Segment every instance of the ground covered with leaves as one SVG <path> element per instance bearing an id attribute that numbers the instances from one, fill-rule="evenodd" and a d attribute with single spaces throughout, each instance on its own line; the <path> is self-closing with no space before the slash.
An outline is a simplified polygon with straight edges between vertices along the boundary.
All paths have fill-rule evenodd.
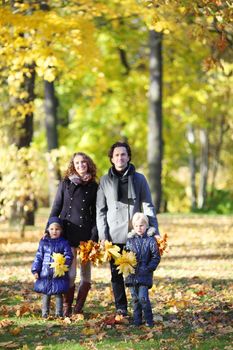
<path id="1" fill-rule="evenodd" d="M 145 326 L 138 327 L 132 326 L 132 310 L 130 306 L 128 318 L 115 317 L 113 300 L 110 284 L 110 272 L 107 265 L 93 268 L 93 284 L 86 303 L 84 313 L 71 318 L 42 320 L 41 316 L 41 297 L 32 291 L 33 287 L 33 278 L 30 272 L 31 265 L 46 218 L 41 213 L 38 217 L 35 228 L 28 228 L 24 240 L 20 239 L 18 233 L 1 223 L 0 246 L 1 281 L 0 300 L 1 304 L 0 309 L 0 348 L 6 349 L 39 350 L 46 349 L 61 350 L 102 349 L 121 350 L 158 349 L 162 350 L 189 349 L 233 350 L 232 324 L 233 316 L 232 300 L 233 296 L 233 280 L 232 276 L 233 258 L 233 217 L 218 216 L 176 215 L 178 216 L 163 215 L 159 216 L 161 232 L 168 234 L 169 249 L 163 256 L 158 269 L 154 275 L 154 287 L 149 291 L 153 309 L 155 324 L 152 329 Z M 54 304 L 51 311 L 54 312 Z"/>

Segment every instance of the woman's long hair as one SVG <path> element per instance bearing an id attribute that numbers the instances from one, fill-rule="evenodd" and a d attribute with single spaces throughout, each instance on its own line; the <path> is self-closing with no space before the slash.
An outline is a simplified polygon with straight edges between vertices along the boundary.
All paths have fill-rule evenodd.
<path id="1" fill-rule="evenodd" d="M 92 159 L 86 154 L 82 152 L 76 152 L 78 153 L 74 153 L 70 160 L 68 167 L 64 175 L 64 179 L 68 179 L 70 175 L 78 174 L 75 169 L 73 161 L 76 156 L 82 156 L 87 163 L 88 167 L 87 171 L 91 176 L 91 181 L 95 181 L 96 179 L 96 173 L 97 171 L 96 166 Z"/>

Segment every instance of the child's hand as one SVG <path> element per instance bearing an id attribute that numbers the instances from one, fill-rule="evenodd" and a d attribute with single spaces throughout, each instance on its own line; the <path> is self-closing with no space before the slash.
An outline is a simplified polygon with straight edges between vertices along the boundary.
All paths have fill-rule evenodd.
<path id="1" fill-rule="evenodd" d="M 39 277 L 38 273 L 34 273 L 34 280 L 36 281 Z"/>

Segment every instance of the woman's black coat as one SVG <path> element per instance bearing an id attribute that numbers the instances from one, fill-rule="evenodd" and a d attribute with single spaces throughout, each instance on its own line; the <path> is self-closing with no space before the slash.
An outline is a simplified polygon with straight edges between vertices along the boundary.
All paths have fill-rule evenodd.
<path id="1" fill-rule="evenodd" d="M 71 246 L 76 247 L 79 245 L 80 241 L 86 241 L 90 239 L 94 240 L 98 240 L 96 225 L 96 195 L 98 186 L 96 182 L 83 183 L 76 185 L 68 179 L 66 179 L 60 182 L 50 215 L 50 217 L 57 216 L 63 220 L 64 226 L 64 236 L 69 242 Z"/>

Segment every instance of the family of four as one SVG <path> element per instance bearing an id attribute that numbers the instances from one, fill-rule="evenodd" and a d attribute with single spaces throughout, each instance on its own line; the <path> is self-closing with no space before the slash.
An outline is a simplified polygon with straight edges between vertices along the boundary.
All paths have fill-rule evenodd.
<path id="1" fill-rule="evenodd" d="M 51 295 L 56 295 L 56 317 L 71 316 L 75 290 L 75 283 L 77 267 L 77 252 L 80 242 L 89 240 L 98 241 L 108 240 L 119 246 L 121 250 L 125 249 L 135 253 L 137 262 L 134 273 L 129 275 L 124 282 L 123 275 L 118 273 L 114 260 L 110 261 L 111 275 L 111 280 L 117 314 L 126 316 L 128 307 L 125 289 L 125 285 L 130 288 L 133 306 L 133 320 L 135 325 L 141 325 L 143 314 L 147 326 L 153 326 L 153 318 L 148 289 L 152 287 L 153 273 L 160 261 L 160 255 L 155 236 L 159 235 L 158 224 L 147 181 L 143 174 L 136 172 L 135 168 L 131 161 L 131 148 L 126 142 L 117 142 L 111 146 L 108 155 L 112 165 L 107 174 L 102 177 L 98 186 L 96 179 L 96 166 L 90 157 L 84 153 L 80 152 L 73 154 L 63 179 L 59 185 L 49 218 L 46 230 L 47 234 L 40 242 L 32 267 L 32 272 L 35 278 L 35 291 L 43 294 L 42 301 L 42 317 L 47 318 L 49 314 L 49 310 Z M 91 286 L 91 262 L 80 264 L 80 282 L 78 287 L 76 300 L 72 313 L 81 313 L 87 296 Z M 55 277 L 51 266 L 53 252 L 63 254 L 70 270 L 60 277 Z"/>

